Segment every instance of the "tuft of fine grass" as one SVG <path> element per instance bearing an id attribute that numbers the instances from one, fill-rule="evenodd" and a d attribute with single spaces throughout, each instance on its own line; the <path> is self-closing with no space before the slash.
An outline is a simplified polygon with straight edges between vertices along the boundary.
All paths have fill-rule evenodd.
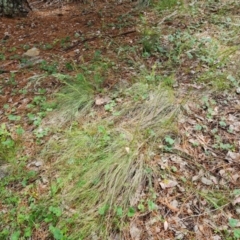
<path id="1" fill-rule="evenodd" d="M 93 234 L 102 239 L 108 239 L 110 232 L 119 231 L 123 230 L 130 209 L 133 209 L 138 200 L 139 191 L 143 190 L 148 183 L 147 179 L 151 179 L 151 174 L 147 171 L 151 156 L 150 152 L 156 148 L 157 141 L 162 138 L 166 131 L 173 131 L 173 124 L 178 112 L 178 107 L 175 102 L 173 96 L 164 88 L 158 88 L 154 90 L 150 90 L 148 99 L 142 103 L 136 102 L 129 102 L 124 105 L 120 117 L 114 117 L 110 116 L 104 119 L 96 121 L 92 123 L 87 122 L 81 126 L 76 126 L 66 132 L 61 136 L 57 136 L 60 140 L 56 142 L 55 137 L 50 140 L 47 146 L 46 153 L 49 157 L 54 157 L 56 161 L 54 165 L 62 182 L 60 192 L 56 197 L 64 206 L 67 219 L 62 218 L 58 225 L 61 229 L 69 224 L 72 233 L 67 233 L 71 239 L 86 239 L 93 235 Z M 147 134 L 150 130 L 155 133 L 151 135 Z M 148 144 L 151 137 L 153 141 L 151 145 Z"/>
<path id="2" fill-rule="evenodd" d="M 79 112 L 86 114 L 91 107 L 94 101 L 94 86 L 87 80 L 83 74 L 79 74 L 75 77 L 71 77 L 67 75 L 55 74 L 55 78 L 56 77 L 61 81 L 62 81 L 65 86 L 61 90 L 61 91 L 56 94 L 56 100 L 58 104 L 58 111 L 54 112 L 54 116 L 51 116 L 54 120 L 58 122 L 58 125 L 62 125 L 70 121 L 75 119 L 79 114 Z"/>

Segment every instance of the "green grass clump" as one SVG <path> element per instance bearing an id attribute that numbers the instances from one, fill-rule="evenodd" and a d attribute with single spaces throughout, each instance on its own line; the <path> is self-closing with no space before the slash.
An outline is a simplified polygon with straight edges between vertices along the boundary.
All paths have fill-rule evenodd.
<path id="1" fill-rule="evenodd" d="M 1 166 L 1 162 L 8 162 L 14 157 L 16 153 L 16 149 L 17 147 L 15 141 L 12 139 L 11 134 L 7 129 L 6 125 L 5 124 L 1 124 L 0 129 L 0 164 Z"/>
<path id="2" fill-rule="evenodd" d="M 103 120 L 98 120 L 93 123 L 87 122 L 81 126 L 75 126 L 65 132 L 59 139 L 64 139 L 56 142 L 55 137 L 50 140 L 43 155 L 49 158 L 55 157 L 56 161 L 54 165 L 58 172 L 59 179 L 61 179 L 61 184 L 60 193 L 56 195 L 56 199 L 66 205 L 66 209 L 72 209 L 65 212 L 69 217 L 61 219 L 57 226 L 61 229 L 65 227 L 72 230 L 66 234 L 72 239 L 85 239 L 94 234 L 102 239 L 108 239 L 110 232 L 121 231 L 124 227 L 126 223 L 126 218 L 133 216 L 136 210 L 132 200 L 136 197 L 137 191 L 147 184 L 147 179 L 151 178 L 151 174 L 147 169 L 151 168 L 149 164 L 151 156 L 150 152 L 157 147 L 158 142 L 166 132 L 174 131 L 174 119 L 176 116 L 178 108 L 174 101 L 174 96 L 163 88 L 160 87 L 154 90 L 150 90 L 149 95 L 144 102 L 134 100 L 123 105 L 120 116 L 110 116 Z M 151 138 L 152 144 L 148 145 Z"/>
<path id="3" fill-rule="evenodd" d="M 156 5 L 156 9 L 159 11 L 169 10 L 177 6 L 182 4 L 182 1 L 180 0 L 160 0 L 162 1 L 157 1 Z"/>
<path id="4" fill-rule="evenodd" d="M 83 74 L 79 74 L 75 77 L 71 77 L 67 75 L 57 74 L 54 76 L 61 80 L 65 85 L 60 92 L 56 94 L 58 106 L 58 111 L 54 114 L 56 114 L 56 118 L 60 120 L 59 124 L 60 123 L 65 123 L 74 119 L 78 115 L 79 111 L 86 113 L 92 105 L 94 100 L 94 86 L 91 82 L 87 80 Z"/>

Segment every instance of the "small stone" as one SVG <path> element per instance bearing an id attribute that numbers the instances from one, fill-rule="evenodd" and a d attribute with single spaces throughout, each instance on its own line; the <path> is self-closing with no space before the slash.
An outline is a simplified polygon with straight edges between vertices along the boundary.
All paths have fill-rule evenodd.
<path id="1" fill-rule="evenodd" d="M 239 87 L 236 89 L 236 93 L 239 94 L 240 94 L 240 87 Z"/>
<path id="2" fill-rule="evenodd" d="M 30 57 L 35 57 L 39 55 L 40 51 L 38 48 L 34 47 L 30 49 L 22 55 Z"/>
<path id="3" fill-rule="evenodd" d="M 37 161 L 33 164 L 37 167 L 39 167 L 43 165 L 44 164 L 40 161 Z"/>

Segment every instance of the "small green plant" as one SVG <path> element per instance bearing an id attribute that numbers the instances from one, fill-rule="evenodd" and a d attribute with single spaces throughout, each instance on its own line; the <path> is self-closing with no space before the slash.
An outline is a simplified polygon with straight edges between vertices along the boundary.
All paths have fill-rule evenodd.
<path id="1" fill-rule="evenodd" d="M 5 60 L 6 58 L 4 54 L 2 53 L 0 53 L 0 60 Z"/>
<path id="2" fill-rule="evenodd" d="M 21 94 L 22 94 L 26 95 L 28 92 L 28 90 L 23 88 L 21 90 L 20 88 L 18 92 Z"/>
<path id="3" fill-rule="evenodd" d="M 49 50 L 53 48 L 52 44 L 47 44 L 43 46 L 44 51 L 45 50 Z"/>
<path id="4" fill-rule="evenodd" d="M 164 139 L 166 144 L 164 145 L 164 149 L 167 151 L 171 151 L 175 143 L 175 141 L 171 136 L 167 135 Z"/>
<path id="5" fill-rule="evenodd" d="M 167 77 L 165 77 L 161 79 L 163 86 L 169 87 L 173 87 L 174 83 L 175 83 L 175 79 L 171 76 Z"/>
<path id="6" fill-rule="evenodd" d="M 31 121 L 29 122 L 32 122 L 34 126 L 39 126 L 41 124 L 42 118 L 38 115 L 32 113 L 28 113 L 27 115 L 29 120 Z"/>
<path id="7" fill-rule="evenodd" d="M 39 140 L 48 135 L 49 131 L 49 129 L 48 128 L 42 129 L 43 128 L 39 128 L 35 130 L 34 133 L 37 139 Z"/>
<path id="8" fill-rule="evenodd" d="M 159 11 L 162 11 L 171 9 L 177 6 L 182 4 L 182 1 L 180 0 L 160 0 L 162 1 L 158 1 L 156 5 L 156 9 Z"/>
<path id="9" fill-rule="evenodd" d="M 137 207 L 138 207 L 138 209 L 140 212 L 144 212 L 145 211 L 145 207 L 144 202 L 145 201 L 141 200 Z"/>
<path id="10" fill-rule="evenodd" d="M 66 37 L 61 39 L 60 42 L 61 47 L 65 49 L 70 46 L 71 42 L 71 40 L 69 36 Z"/>
<path id="11" fill-rule="evenodd" d="M 108 211 L 110 206 L 108 205 L 110 204 L 107 204 L 103 205 L 103 206 L 99 208 L 98 213 L 102 216 L 106 215 L 107 211 Z"/>
<path id="12" fill-rule="evenodd" d="M 57 65 L 56 63 L 50 64 L 45 61 L 43 61 L 42 63 L 41 61 L 40 69 L 44 70 L 45 71 L 49 74 L 52 74 L 57 73 Z"/>
<path id="13" fill-rule="evenodd" d="M 62 240 L 66 239 L 63 234 L 61 230 L 56 227 L 55 228 L 52 224 L 51 226 L 50 224 L 49 229 L 53 236 L 55 240 Z"/>
<path id="14" fill-rule="evenodd" d="M 8 83 L 8 85 L 13 85 L 13 86 L 17 85 L 17 83 L 15 79 L 15 73 L 11 72 L 10 75 Z"/>
<path id="15" fill-rule="evenodd" d="M 10 114 L 9 116 L 8 114 L 8 119 L 11 121 L 19 121 L 21 118 L 21 116 L 17 116 L 17 115 Z"/>
<path id="16" fill-rule="evenodd" d="M 23 50 L 29 50 L 30 48 L 31 47 L 27 44 L 23 45 L 22 46 Z"/>
<path id="17" fill-rule="evenodd" d="M 101 60 L 101 58 L 102 54 L 100 50 L 96 50 L 94 54 L 93 61 L 97 61 Z"/>
<path id="18" fill-rule="evenodd" d="M 219 122 L 220 127 L 225 128 L 227 125 L 227 123 L 226 123 L 224 118 L 222 118 Z"/>
<path id="19" fill-rule="evenodd" d="M 112 100 L 104 106 L 104 109 L 109 112 L 113 112 L 114 111 L 114 107 L 117 105 L 115 101 Z"/>
<path id="20" fill-rule="evenodd" d="M 11 134 L 7 129 L 6 125 L 5 124 L 1 124 L 0 129 L 0 160 L 4 160 L 7 161 L 11 159 L 15 154 L 16 150 L 16 144 L 14 140 L 12 139 Z"/>
<path id="21" fill-rule="evenodd" d="M 228 80 L 231 82 L 232 86 L 237 87 L 239 86 L 239 81 L 235 80 L 237 79 L 231 75 L 228 75 L 227 77 L 227 81 Z"/>
<path id="22" fill-rule="evenodd" d="M 233 235 L 235 240 L 236 238 L 236 240 L 240 238 L 240 229 L 235 227 L 239 226 L 239 220 L 237 219 L 230 218 L 228 224 L 229 222 L 229 225 L 232 229 L 233 227 Z"/>
<path id="23" fill-rule="evenodd" d="M 73 63 L 67 62 L 65 65 L 66 69 L 69 71 L 73 71 L 74 69 L 73 65 L 71 64 Z"/>
<path id="24" fill-rule="evenodd" d="M 14 52 L 18 49 L 15 47 L 10 48 L 8 51 L 10 52 Z"/>
<path id="25" fill-rule="evenodd" d="M 157 209 L 157 205 L 151 200 L 148 200 L 147 202 L 148 206 L 148 210 L 151 211 L 156 210 Z"/>
<path id="26" fill-rule="evenodd" d="M 129 207 L 127 214 L 127 215 L 129 218 L 134 217 L 134 216 L 136 212 L 135 208 L 133 207 Z"/>

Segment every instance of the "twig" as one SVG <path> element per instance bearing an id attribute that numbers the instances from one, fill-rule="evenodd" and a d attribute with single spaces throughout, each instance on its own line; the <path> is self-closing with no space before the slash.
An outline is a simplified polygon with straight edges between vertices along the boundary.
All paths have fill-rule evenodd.
<path id="1" fill-rule="evenodd" d="M 206 211 L 200 214 L 193 215 L 183 218 L 179 219 L 179 221 L 182 221 L 189 218 L 198 217 L 203 215 L 208 214 L 212 212 L 219 211 L 217 210 L 222 210 L 222 209 L 230 204 L 231 203 L 228 203 L 216 209 L 210 210 L 211 211 Z"/>
<path id="2" fill-rule="evenodd" d="M 121 36 L 130 34 L 136 32 L 135 28 L 134 30 L 130 30 L 126 32 L 121 33 L 116 35 L 110 36 L 108 37 L 115 38 Z"/>
<path id="3" fill-rule="evenodd" d="M 120 36 L 126 35 L 136 32 L 135 28 L 134 30 L 130 30 L 126 32 L 121 33 L 116 35 L 110 36 L 112 35 L 107 35 L 99 36 L 99 35 L 91 37 L 92 38 L 87 38 L 83 40 L 79 41 L 77 41 L 74 45 L 70 46 L 63 51 L 68 51 L 74 48 L 78 45 L 82 43 L 83 43 L 95 40 L 97 38 L 102 39 L 108 37 L 112 38 L 116 38 Z"/>
<path id="4" fill-rule="evenodd" d="M 174 12 L 167 16 L 162 19 L 158 24 L 159 27 L 166 19 L 170 18 L 178 13 L 176 12 L 178 11 L 174 11 Z"/>

